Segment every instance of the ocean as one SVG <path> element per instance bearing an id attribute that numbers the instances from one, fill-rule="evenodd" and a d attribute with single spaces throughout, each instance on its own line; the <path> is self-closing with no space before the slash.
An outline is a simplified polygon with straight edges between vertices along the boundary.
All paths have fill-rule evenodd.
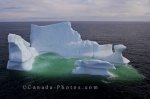
<path id="1" fill-rule="evenodd" d="M 120 98 L 127 99 L 134 98 L 149 99 L 150 97 L 150 22 L 118 22 L 86 21 L 73 21 L 72 24 L 72 28 L 77 31 L 81 34 L 81 38 L 85 40 L 89 40 L 96 41 L 100 44 L 123 44 L 128 47 L 127 48 L 123 53 L 124 56 L 128 58 L 131 62 L 130 63 L 134 68 L 138 70 L 138 72 L 142 74 L 146 77 L 142 82 L 138 82 L 126 85 L 120 84 L 115 85 L 109 84 L 104 84 L 106 85 L 101 84 L 98 86 L 100 86 L 99 90 L 95 91 L 65 91 L 63 90 L 45 91 L 30 90 L 26 91 L 22 90 L 22 85 L 27 83 L 32 84 L 67 84 L 74 84 L 74 81 L 71 81 L 67 80 L 63 81 L 62 79 L 53 79 L 53 81 L 42 78 L 31 77 L 23 76 L 17 76 L 21 73 L 7 70 L 6 69 L 8 58 L 8 48 L 7 37 L 9 33 L 14 33 L 20 35 L 26 40 L 30 42 L 29 38 L 30 34 L 31 24 L 44 25 L 52 24 L 53 23 L 58 23 L 56 22 L 0 22 L 0 95 L 1 97 L 14 98 L 18 96 L 20 97 L 24 96 L 32 98 L 43 97 L 43 98 L 48 96 L 49 97 L 53 99 L 56 98 L 54 97 L 59 98 L 63 97 L 65 98 L 69 97 L 70 98 L 74 97 L 79 98 L 79 95 L 81 95 L 81 98 L 93 98 L 91 99 L 98 98 L 100 94 L 100 96 L 108 99 L 113 98 Z M 32 94 L 36 94 L 34 96 L 30 95 Z M 83 85 L 85 84 L 87 83 L 83 83 Z"/>

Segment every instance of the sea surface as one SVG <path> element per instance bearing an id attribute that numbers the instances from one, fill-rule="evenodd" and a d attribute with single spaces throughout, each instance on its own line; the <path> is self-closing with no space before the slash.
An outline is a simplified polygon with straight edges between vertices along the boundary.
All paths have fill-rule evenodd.
<path id="1" fill-rule="evenodd" d="M 79 21 L 73 21 L 72 23 L 71 21 L 72 27 L 73 29 L 77 31 L 81 34 L 82 39 L 87 40 L 91 40 L 96 41 L 100 44 L 123 44 L 128 47 L 127 48 L 123 53 L 124 56 L 128 58 L 131 62 L 130 63 L 134 68 L 138 70 L 139 73 L 144 74 L 145 78 L 142 82 L 138 82 L 126 85 L 122 84 L 115 84 L 117 85 L 108 84 L 104 85 L 102 84 L 98 85 L 101 87 L 96 91 L 86 90 L 79 91 L 81 90 L 75 91 L 57 90 L 51 91 L 31 90 L 27 91 L 22 89 L 22 85 L 25 84 L 54 84 L 52 85 L 59 84 L 74 84 L 75 81 L 70 81 L 66 80 L 64 81 L 61 79 L 56 79 L 50 80 L 42 78 L 23 76 L 20 77 L 20 72 L 18 72 L 10 71 L 6 69 L 8 58 L 8 46 L 7 37 L 9 33 L 12 33 L 20 35 L 26 40 L 30 42 L 30 36 L 31 24 L 44 25 L 46 25 L 54 23 L 59 23 L 57 22 L 0 22 L 0 97 L 6 97 L 0 99 L 11 98 L 15 98 L 18 96 L 24 98 L 30 97 L 29 98 L 29 99 L 43 97 L 41 98 L 48 97 L 53 99 L 56 98 L 73 98 L 71 97 L 77 98 L 81 98 L 94 99 L 99 97 L 103 97 L 108 99 L 115 98 L 132 99 L 130 98 L 143 99 L 150 99 L 150 22 L 107 22 L 83 21 L 77 22 Z M 86 84 L 85 82 L 83 85 Z"/>

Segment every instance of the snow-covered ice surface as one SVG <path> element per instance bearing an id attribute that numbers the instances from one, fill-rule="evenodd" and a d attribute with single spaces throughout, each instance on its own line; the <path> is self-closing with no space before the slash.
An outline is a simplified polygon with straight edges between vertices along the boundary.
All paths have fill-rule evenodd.
<path id="1" fill-rule="evenodd" d="M 130 61 L 128 60 L 122 56 L 122 52 L 126 47 L 123 45 L 115 45 L 114 47 L 115 51 L 113 54 L 112 48 L 112 44 L 99 45 L 97 42 L 88 40 L 82 40 L 80 34 L 76 31 L 71 28 L 71 23 L 69 22 L 61 22 L 63 23 L 51 24 L 53 25 L 40 26 L 32 24 L 31 27 L 31 32 L 30 36 L 31 46 L 30 43 L 29 43 L 19 36 L 14 34 L 10 34 L 8 35 L 9 49 L 9 59 L 7 67 L 8 69 L 21 70 L 30 70 L 32 69 L 32 65 L 36 56 L 41 54 L 46 53 L 52 52 L 62 56 L 65 58 L 79 58 L 84 60 L 76 60 L 75 65 L 78 63 L 78 65 L 73 71 L 74 74 L 84 74 L 97 75 L 101 75 L 105 76 L 112 75 L 109 73 L 109 69 L 115 69 L 114 65 L 112 64 L 126 64 Z M 84 58 L 88 58 L 93 58 L 85 61 Z"/>

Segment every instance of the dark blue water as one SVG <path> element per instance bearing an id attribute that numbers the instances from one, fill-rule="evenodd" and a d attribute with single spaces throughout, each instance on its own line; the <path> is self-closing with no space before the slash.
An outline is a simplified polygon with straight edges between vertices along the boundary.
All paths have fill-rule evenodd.
<path id="1" fill-rule="evenodd" d="M 82 38 L 91 40 L 96 41 L 100 44 L 109 44 L 107 43 L 116 44 L 123 44 L 127 46 L 127 50 L 124 51 L 124 56 L 128 58 L 131 62 L 130 64 L 146 77 L 146 78 L 142 83 L 138 83 L 134 85 L 126 86 L 121 86 L 121 85 L 116 87 L 113 89 L 109 88 L 110 87 L 103 88 L 109 95 L 107 96 L 114 97 L 122 97 L 131 98 L 136 97 L 136 96 L 141 98 L 142 97 L 146 99 L 150 98 L 150 22 L 72 22 L 72 28 L 80 33 Z M 13 33 L 21 35 L 25 40 L 29 41 L 30 27 L 31 24 L 45 25 L 55 23 L 57 22 L 1 22 L 0 25 L 0 82 L 1 86 L 0 87 L 4 89 L 0 91 L 0 94 L 3 96 L 12 95 L 17 93 L 20 87 L 15 88 L 11 86 L 16 86 L 16 84 L 23 83 L 27 83 L 32 81 L 36 81 L 36 79 L 31 78 L 26 81 L 27 78 L 23 78 L 18 81 L 15 80 L 18 78 L 12 77 L 11 79 L 10 75 L 10 71 L 6 70 L 6 68 L 8 57 L 8 49 L 7 36 L 9 33 Z M 105 96 L 105 93 L 100 90 L 97 92 L 92 92 L 93 97 L 97 97 L 99 93 L 103 93 L 100 95 Z M 83 92 L 71 92 L 69 93 L 72 94 L 71 98 L 75 94 L 80 94 Z M 57 92 L 53 92 L 52 95 L 55 95 L 60 93 L 59 91 Z M 62 96 L 61 95 L 65 97 L 67 94 L 60 94 L 60 98 Z M 30 92 L 27 92 L 26 96 L 30 96 Z M 31 93 L 35 93 L 37 92 L 31 91 Z M 49 94 L 48 93 L 48 92 L 44 94 L 45 95 Z M 26 93 L 20 93 L 23 95 Z M 43 95 L 38 95 L 39 97 Z M 119 86 L 119 89 L 114 89 L 117 88 L 118 88 Z M 89 96 L 86 97 L 91 97 L 91 95 Z M 48 83 L 50 82 L 46 82 L 44 83 Z M 9 92 L 9 94 L 5 93 Z M 41 83 L 39 79 L 39 82 Z"/>

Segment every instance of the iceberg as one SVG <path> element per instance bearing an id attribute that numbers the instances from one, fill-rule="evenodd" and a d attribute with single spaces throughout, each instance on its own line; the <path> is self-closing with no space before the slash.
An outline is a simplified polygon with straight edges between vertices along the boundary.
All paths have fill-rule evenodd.
<path id="1" fill-rule="evenodd" d="M 106 61 L 99 60 L 93 59 L 90 59 L 86 60 L 77 60 L 75 63 L 76 68 L 71 72 L 74 74 L 87 74 L 94 75 L 109 76 L 115 76 L 113 74 L 109 72 L 109 69 L 116 69 L 114 65 Z"/>
<path id="2" fill-rule="evenodd" d="M 108 56 L 112 54 L 113 54 L 112 48 L 112 44 L 100 45 L 97 42 L 93 41 L 86 40 L 82 40 L 80 34 L 76 31 L 71 28 L 71 23 L 69 22 L 61 22 L 63 23 L 59 23 L 50 25 L 43 26 L 33 25 L 32 23 L 31 28 L 31 32 L 30 39 L 32 48 L 33 47 L 40 53 L 54 52 L 60 55 L 65 57 L 66 58 L 84 57 L 93 57 L 100 58 Z"/>
<path id="3" fill-rule="evenodd" d="M 118 64 L 123 64 L 124 65 L 129 63 L 130 61 L 122 55 L 122 53 L 126 48 L 127 47 L 121 44 L 117 44 L 119 45 L 115 45 L 114 48 L 115 52 L 111 55 L 107 57 L 105 57 L 105 60 L 112 63 L 117 65 Z"/>
<path id="4" fill-rule="evenodd" d="M 32 24 L 31 27 L 30 39 L 30 43 L 24 40 L 21 36 L 14 34 L 9 34 L 8 36 L 9 50 L 9 60 L 7 66 L 8 69 L 21 70 L 30 70 L 32 69 L 32 65 L 35 57 L 44 53 L 48 53 L 50 52 L 55 53 L 68 59 L 68 58 L 72 58 L 83 59 L 83 60 L 77 60 L 75 63 L 76 68 L 71 72 L 74 74 L 80 74 L 101 75 L 111 75 L 111 74 L 108 69 L 115 69 L 114 64 L 128 64 L 129 60 L 122 56 L 122 51 L 126 49 L 127 48 L 123 45 L 115 45 L 114 47 L 115 51 L 114 53 L 112 49 L 113 45 L 111 44 L 107 44 L 101 45 L 94 41 L 86 40 L 82 40 L 80 34 L 76 31 L 72 29 L 71 24 L 70 22 L 61 22 L 63 23 L 58 23 L 50 25 L 40 26 Z M 85 58 L 91 58 L 88 60 L 84 60 L 84 57 Z"/>
<path id="5" fill-rule="evenodd" d="M 10 34 L 8 35 L 9 51 L 9 60 L 7 66 L 8 69 L 21 70 L 30 70 L 32 69 L 32 65 L 33 61 L 34 58 L 37 54 L 36 50 L 32 47 L 30 47 L 30 43 L 29 43 L 22 38 L 21 36 L 14 34 Z"/>
<path id="6" fill-rule="evenodd" d="M 107 69 L 115 69 L 114 65 L 106 61 L 99 60 L 95 59 L 86 59 L 84 60 L 79 60 L 75 61 L 75 66 L 81 66 L 89 68 L 95 68 L 100 69 L 98 68 Z"/>

